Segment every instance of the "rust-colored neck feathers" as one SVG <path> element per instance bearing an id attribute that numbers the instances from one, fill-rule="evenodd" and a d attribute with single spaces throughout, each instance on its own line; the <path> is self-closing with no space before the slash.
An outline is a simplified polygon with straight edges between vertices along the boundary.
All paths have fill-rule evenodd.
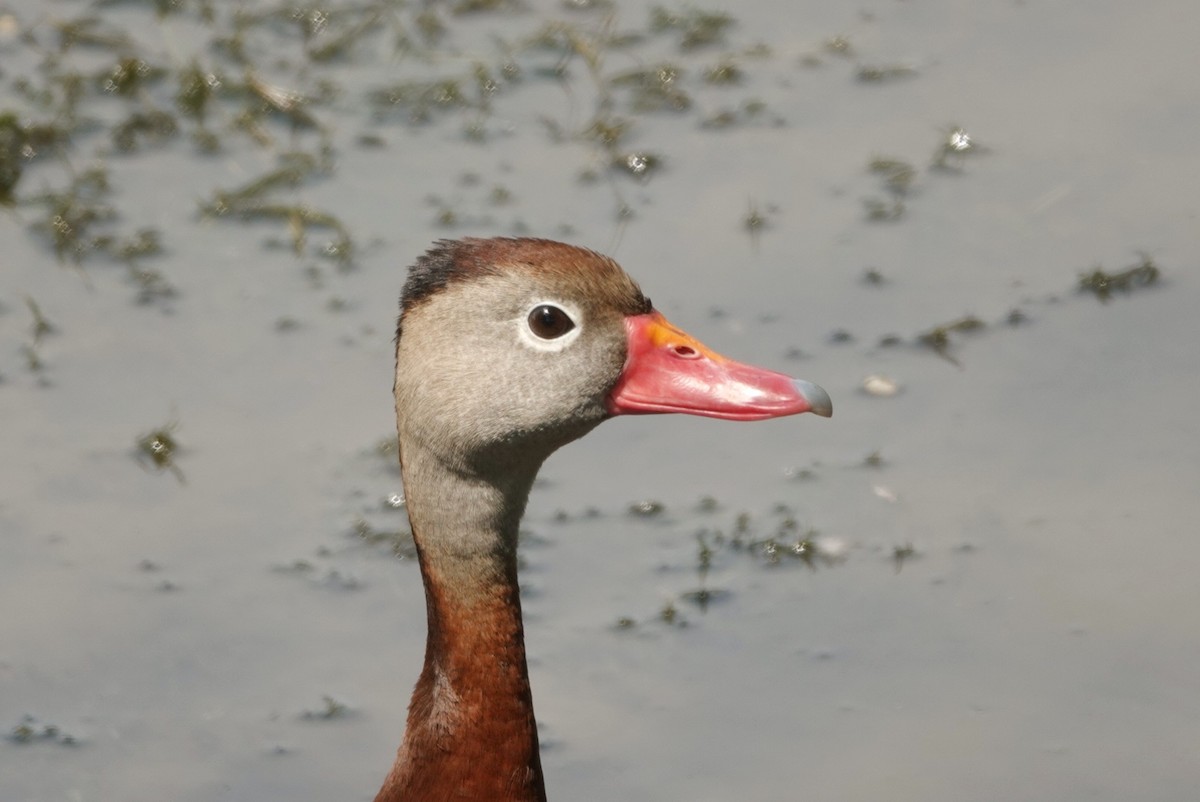
<path id="1" fill-rule="evenodd" d="M 429 630 L 425 664 L 412 698 L 405 737 L 394 766 L 375 802 L 431 802 L 473 800 L 497 802 L 542 802 L 546 800 L 525 653 L 515 563 L 503 581 L 486 588 L 475 598 L 466 601 L 444 587 L 438 570 L 422 556 L 422 569 L 426 584 Z"/>
<path id="2" fill-rule="evenodd" d="M 428 629 L 425 662 L 410 704 L 405 735 L 394 766 L 375 802 L 545 802 L 545 794 L 525 652 L 517 572 L 517 529 L 539 461 L 511 464 L 501 481 L 466 476 L 419 446 L 402 426 L 402 461 L 409 517 L 417 547 L 426 594 Z"/>

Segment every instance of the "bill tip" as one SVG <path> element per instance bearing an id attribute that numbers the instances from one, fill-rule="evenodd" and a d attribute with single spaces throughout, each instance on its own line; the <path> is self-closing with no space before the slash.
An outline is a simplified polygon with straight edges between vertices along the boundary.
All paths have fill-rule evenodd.
<path id="1" fill-rule="evenodd" d="M 811 412 L 822 417 L 831 417 L 833 411 L 831 398 L 825 390 L 816 384 L 800 379 L 793 379 L 793 384 L 796 390 L 807 400 Z"/>

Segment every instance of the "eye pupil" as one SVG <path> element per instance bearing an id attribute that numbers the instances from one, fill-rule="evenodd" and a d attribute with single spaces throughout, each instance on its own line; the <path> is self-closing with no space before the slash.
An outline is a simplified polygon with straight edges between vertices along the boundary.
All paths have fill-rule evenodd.
<path id="1" fill-rule="evenodd" d="M 531 331 L 540 338 L 547 339 L 555 339 L 565 334 L 574 328 L 575 324 L 563 310 L 555 306 L 547 304 L 540 304 L 529 313 L 528 322 Z"/>

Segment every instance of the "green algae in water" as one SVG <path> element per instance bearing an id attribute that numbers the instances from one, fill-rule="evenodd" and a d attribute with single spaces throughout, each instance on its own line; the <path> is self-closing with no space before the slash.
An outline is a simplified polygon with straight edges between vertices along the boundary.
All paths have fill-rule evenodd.
<path id="1" fill-rule="evenodd" d="M 890 65 L 860 66 L 856 72 L 856 79 L 862 83 L 872 83 L 877 84 L 889 82 L 899 79 L 914 77 L 918 70 L 908 65 L 896 64 Z"/>
<path id="2" fill-rule="evenodd" d="M 724 43 L 727 30 L 734 25 L 734 18 L 722 12 L 711 12 L 687 7 L 679 11 L 671 11 L 659 6 L 651 10 L 650 30 L 657 33 L 672 32 L 679 35 L 679 47 L 686 51 L 712 45 Z"/>
<path id="3" fill-rule="evenodd" d="M 155 429 L 139 437 L 135 444 L 135 453 L 138 461 L 144 465 L 148 465 L 160 471 L 170 471 L 180 483 L 184 483 L 184 474 L 174 461 L 180 449 L 180 445 L 175 435 L 178 426 L 178 422 L 172 422 Z"/>
<path id="4" fill-rule="evenodd" d="M 79 739 L 75 736 L 62 730 L 58 725 L 40 721 L 34 716 L 27 714 L 9 731 L 8 738 L 12 743 L 24 745 L 39 742 L 49 742 L 64 746 L 72 747 L 80 744 Z"/>
<path id="5" fill-rule="evenodd" d="M 1092 271 L 1081 275 L 1077 286 L 1081 292 L 1090 292 L 1103 302 L 1110 300 L 1114 291 L 1127 293 L 1137 288 L 1155 285 L 1162 275 L 1159 267 L 1149 255 L 1141 254 L 1140 260 L 1126 269 L 1111 274 L 1098 267 Z"/>
<path id="6" fill-rule="evenodd" d="M 919 335 L 917 339 L 919 344 L 931 349 L 938 355 L 958 366 L 958 361 L 949 353 L 952 343 L 951 334 L 976 332 L 984 328 L 986 324 L 975 315 L 967 315 L 950 322 L 935 327 Z"/>

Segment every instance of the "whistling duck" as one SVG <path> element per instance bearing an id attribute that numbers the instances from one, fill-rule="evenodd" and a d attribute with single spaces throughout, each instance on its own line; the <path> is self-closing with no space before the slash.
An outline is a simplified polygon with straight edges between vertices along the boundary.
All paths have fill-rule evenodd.
<path id="1" fill-rule="evenodd" d="M 615 261 L 588 250 L 546 240 L 497 238 L 437 242 L 412 268 L 402 292 L 396 347 L 395 401 L 404 490 L 426 594 L 428 635 L 424 666 L 411 699 L 404 739 L 376 802 L 467 800 L 490 802 L 546 799 L 525 654 L 516 560 L 518 528 L 536 472 L 551 453 L 614 415 L 677 412 L 737 420 L 758 420 L 810 411 L 826 417 L 833 412 L 828 394 L 814 384 L 726 359 L 667 322 Z"/>

